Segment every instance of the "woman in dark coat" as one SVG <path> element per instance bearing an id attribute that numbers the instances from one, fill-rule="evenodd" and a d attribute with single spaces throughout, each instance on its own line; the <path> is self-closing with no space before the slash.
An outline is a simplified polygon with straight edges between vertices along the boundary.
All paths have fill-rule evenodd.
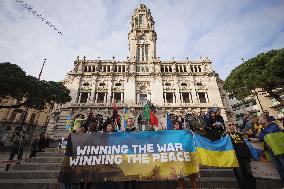
<path id="1" fill-rule="evenodd" d="M 220 115 L 218 114 L 217 116 L 217 110 L 215 109 L 213 109 L 208 112 L 208 116 L 206 122 L 205 133 L 206 131 L 205 137 L 211 140 L 212 141 L 216 141 L 220 139 L 225 130 L 223 117 Z"/>

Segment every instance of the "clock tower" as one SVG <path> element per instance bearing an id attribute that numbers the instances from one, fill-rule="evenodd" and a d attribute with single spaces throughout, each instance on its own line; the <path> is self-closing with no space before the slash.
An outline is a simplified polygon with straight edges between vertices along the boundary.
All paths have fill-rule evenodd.
<path id="1" fill-rule="evenodd" d="M 131 25 L 131 29 L 128 35 L 130 58 L 132 61 L 141 62 L 147 62 L 156 59 L 156 45 L 157 35 L 154 29 L 154 23 L 153 18 L 151 15 L 150 9 L 147 8 L 144 4 L 140 4 L 139 8 L 138 8 L 134 10 L 134 14 L 132 16 Z"/>

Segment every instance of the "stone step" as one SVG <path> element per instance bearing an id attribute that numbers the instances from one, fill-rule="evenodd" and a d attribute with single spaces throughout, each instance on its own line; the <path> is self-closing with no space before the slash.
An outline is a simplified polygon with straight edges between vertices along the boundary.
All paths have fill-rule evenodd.
<path id="1" fill-rule="evenodd" d="M 129 185 L 128 186 L 134 183 L 135 187 L 133 188 L 138 189 L 143 189 L 147 188 L 152 189 L 163 189 L 167 188 L 171 189 L 175 189 L 179 186 L 178 185 L 177 181 L 138 181 L 134 182 L 128 182 L 128 184 L 124 183 L 110 182 L 97 182 L 92 184 L 90 188 L 91 189 L 121 189 L 128 188 L 125 186 Z M 225 186 L 219 185 L 215 185 L 214 181 L 211 181 L 206 184 L 209 187 L 205 187 L 205 183 L 197 184 L 201 186 L 198 187 L 203 189 L 207 188 L 210 189 L 214 188 L 225 189 L 237 189 L 238 187 L 235 181 L 231 182 L 232 181 L 225 181 L 221 184 L 224 184 L 225 182 Z M 72 184 L 72 189 L 74 188 L 79 189 L 79 184 Z M 190 186 L 190 185 L 189 181 L 186 181 L 186 189 L 192 188 Z M 232 187 L 227 187 L 230 186 Z"/>
<path id="2" fill-rule="evenodd" d="M 22 164 L 14 164 L 12 167 L 12 171 L 17 170 L 60 170 L 62 165 L 62 163 L 26 163 Z"/>
<path id="3" fill-rule="evenodd" d="M 201 177 L 197 180 L 199 180 L 199 187 L 204 188 L 219 187 L 221 186 L 223 188 L 237 188 L 238 186 L 237 182 L 235 178 L 236 177 L 215 177 L 211 176 L 209 177 Z"/>
<path id="4" fill-rule="evenodd" d="M 257 185 L 257 189 L 280 189 L 281 187 L 281 181 L 279 180 L 267 179 L 263 179 L 257 178 L 257 182 L 256 180 Z"/>
<path id="5" fill-rule="evenodd" d="M 38 152 L 36 155 L 36 157 L 63 157 L 64 156 L 64 152 L 63 151 L 60 151 L 56 152 Z"/>
<path id="6" fill-rule="evenodd" d="M 5 179 L 36 179 L 34 180 L 41 179 L 57 179 L 59 175 L 59 170 L 14 170 L 16 171 L 0 172 L 0 180 Z"/>
<path id="7" fill-rule="evenodd" d="M 207 177 L 211 176 L 218 177 L 235 177 L 234 173 L 232 169 L 219 169 L 205 168 L 201 168 L 200 171 L 200 177 Z"/>
<path id="8" fill-rule="evenodd" d="M 45 148 L 45 152 L 63 152 L 63 154 L 65 150 L 64 149 L 56 148 Z"/>
<path id="9" fill-rule="evenodd" d="M 62 163 L 63 161 L 63 157 L 34 157 L 30 159 L 25 159 L 25 163 Z"/>
<path id="10" fill-rule="evenodd" d="M 61 189 L 65 187 L 61 187 L 62 184 L 57 183 L 57 179 L 0 179 L 0 188 L 3 189 Z"/>
<path id="11" fill-rule="evenodd" d="M 57 121 L 57 125 L 58 123 L 61 124 L 65 124 L 65 126 L 68 120 L 66 119 L 62 119 L 58 118 L 60 119 Z"/>

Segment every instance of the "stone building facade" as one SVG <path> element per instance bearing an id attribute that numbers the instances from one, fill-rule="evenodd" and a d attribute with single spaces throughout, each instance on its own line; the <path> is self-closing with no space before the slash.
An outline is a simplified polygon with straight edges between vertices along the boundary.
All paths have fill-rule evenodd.
<path id="1" fill-rule="evenodd" d="M 138 8 L 134 10 L 130 25 L 131 29 L 128 34 L 129 48 L 130 56 L 125 60 L 121 61 L 113 59 L 111 60 L 90 60 L 78 57 L 74 62 L 74 69 L 68 73 L 66 77 L 63 81 L 66 87 L 71 90 L 72 101 L 54 110 L 57 114 L 56 118 L 50 120 L 48 132 L 52 132 L 56 131 L 58 137 L 65 133 L 66 115 L 82 113 L 87 116 L 91 111 L 104 117 L 111 116 L 113 109 L 113 104 L 115 101 L 119 111 L 124 107 L 128 107 L 130 115 L 136 119 L 143 109 L 143 105 L 150 100 L 158 109 L 157 115 L 159 120 L 159 127 L 165 126 L 165 118 L 166 112 L 177 114 L 194 111 L 201 112 L 207 112 L 208 108 L 213 107 L 219 107 L 225 120 L 227 119 L 226 111 L 228 111 L 226 100 L 222 92 L 221 81 L 217 73 L 213 70 L 211 61 L 206 57 L 195 60 L 188 59 L 181 61 L 172 60 L 168 61 L 162 61 L 156 54 L 156 48 L 157 35 L 154 27 L 155 23 L 150 11 L 145 5 L 141 4 Z"/>
<path id="2" fill-rule="evenodd" d="M 268 111 L 270 115 L 274 117 L 278 122 L 279 120 L 279 125 L 283 125 L 284 111 L 284 107 L 277 101 L 269 95 L 269 93 L 260 88 L 256 88 L 254 91 L 254 95 L 249 96 L 247 97 L 242 101 L 236 99 L 233 95 L 229 95 L 229 104 L 232 108 L 234 115 L 235 121 L 240 125 L 244 124 L 243 123 L 243 116 L 245 112 L 249 112 L 253 115 L 261 115 L 264 111 Z M 284 99 L 284 89 L 280 88 L 276 89 L 272 91 L 274 92 Z"/>
<path id="3" fill-rule="evenodd" d="M 44 134 L 46 130 L 46 126 L 51 115 L 50 112 L 52 107 L 48 106 L 43 110 L 38 110 L 30 108 L 29 109 L 25 108 L 1 108 L 0 111 L 0 146 L 10 146 L 11 139 L 17 132 L 23 133 L 24 137 L 24 142 L 28 144 L 32 142 L 33 137 L 38 137 L 42 134 Z M 15 99 L 5 99 L 7 100 L 2 100 L 1 104 L 4 104 L 8 106 L 15 104 Z"/>

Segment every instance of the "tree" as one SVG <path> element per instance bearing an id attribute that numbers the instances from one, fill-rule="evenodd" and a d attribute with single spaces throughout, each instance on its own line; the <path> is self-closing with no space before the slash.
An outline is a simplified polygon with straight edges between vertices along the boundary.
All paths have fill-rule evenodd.
<path id="1" fill-rule="evenodd" d="M 265 53 L 262 53 L 253 58 L 250 59 L 234 69 L 226 79 L 224 83 L 224 88 L 229 92 L 235 95 L 238 99 L 242 100 L 249 95 L 253 95 L 256 88 L 261 88 L 269 93 L 270 96 L 274 98 L 284 106 L 284 100 L 272 90 L 278 88 L 284 88 L 284 48 L 276 50 L 271 50 Z"/>
<path id="2" fill-rule="evenodd" d="M 44 109 L 47 104 L 60 103 L 65 103 L 71 101 L 70 92 L 61 82 L 48 81 L 40 80 L 32 76 L 27 75 L 20 67 L 14 64 L 8 63 L 10 62 L 0 63 L 0 102 L 2 102 L 6 99 L 14 99 L 15 103 L 11 105 L 1 103 L 0 108 L 17 108 L 21 107 L 34 108 L 40 110 Z"/>

